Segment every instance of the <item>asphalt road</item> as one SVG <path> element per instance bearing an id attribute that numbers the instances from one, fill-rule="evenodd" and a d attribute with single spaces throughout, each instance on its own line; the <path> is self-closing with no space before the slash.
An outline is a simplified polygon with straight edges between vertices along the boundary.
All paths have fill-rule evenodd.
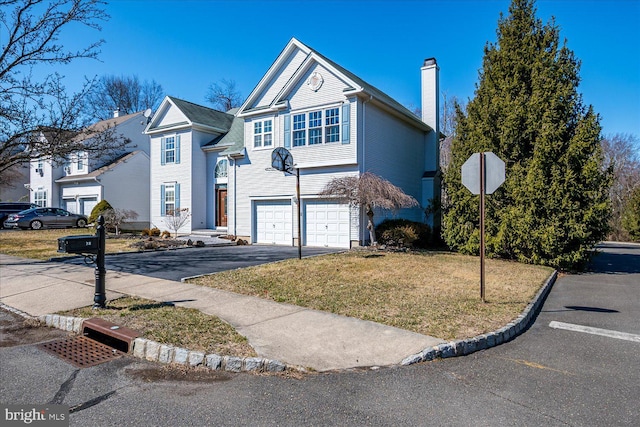
<path id="1" fill-rule="evenodd" d="M 241 268 L 298 257 L 298 247 L 250 245 L 242 246 L 195 247 L 173 250 L 146 252 L 136 252 L 105 256 L 105 269 L 154 277 L 169 280 L 180 281 L 182 278 Z M 339 249 L 302 247 L 302 253 L 303 257 L 339 252 Z M 62 262 L 84 265 L 84 258 L 76 257 Z"/>
<path id="2" fill-rule="evenodd" d="M 127 357 L 80 371 L 31 345 L 0 348 L 0 395 L 4 403 L 63 403 L 72 406 L 71 424 L 99 426 L 204 425 L 357 425 L 390 426 L 406 425 L 569 426 L 637 425 L 640 418 L 640 343 L 611 337 L 551 328 L 549 323 L 556 321 L 640 335 L 640 246 L 608 245 L 594 263 L 592 273 L 560 276 L 531 329 L 509 343 L 465 357 L 446 359 L 405 367 L 305 375 L 299 378 L 262 375 L 211 373 L 205 378 L 195 378 L 191 372 L 180 380 L 157 365 Z"/>

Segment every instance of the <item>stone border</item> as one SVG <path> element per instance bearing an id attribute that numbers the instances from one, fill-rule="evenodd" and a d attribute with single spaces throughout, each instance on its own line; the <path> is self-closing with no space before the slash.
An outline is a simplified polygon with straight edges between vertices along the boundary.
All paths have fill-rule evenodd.
<path id="1" fill-rule="evenodd" d="M 203 366 L 215 370 L 234 372 L 282 372 L 286 370 L 292 370 L 307 372 L 307 369 L 298 366 L 288 365 L 280 361 L 257 357 L 250 357 L 222 356 L 215 354 L 207 354 L 178 347 L 163 344 L 144 338 L 136 338 L 133 343 L 132 355 L 138 358 L 166 364 L 173 363 L 192 366 Z M 435 346 L 426 348 L 419 353 L 411 355 L 402 360 L 400 365 L 405 366 L 435 359 L 462 356 L 486 349 L 508 342 L 525 331 L 534 321 L 557 278 L 558 272 L 554 271 L 533 299 L 516 319 L 496 331 L 463 340 L 453 341 Z M 0 307 L 26 318 L 37 318 L 48 326 L 80 334 L 84 318 L 72 317 L 51 314 L 35 317 L 0 302 Z"/>
<path id="2" fill-rule="evenodd" d="M 453 341 L 435 346 L 426 348 L 419 353 L 408 356 L 400 364 L 404 366 L 426 361 L 430 361 L 439 358 L 444 358 L 462 356 L 486 349 L 508 342 L 525 331 L 533 322 L 537 316 L 548 294 L 557 279 L 558 272 L 554 271 L 550 276 L 531 302 L 527 306 L 523 312 L 514 320 L 496 331 L 463 340 Z"/>
<path id="3" fill-rule="evenodd" d="M 275 373 L 287 370 L 307 371 L 297 366 L 288 365 L 279 361 L 256 357 L 248 357 L 222 356 L 215 354 L 208 354 L 163 344 L 144 338 L 136 338 L 133 343 L 132 350 L 130 354 L 137 358 L 165 364 L 172 363 L 193 366 L 203 366 L 215 370 L 234 372 L 266 372 Z M 38 318 L 48 326 L 80 334 L 84 318 L 49 314 Z M 28 318 L 34 318 L 27 314 L 11 308 L 2 304 L 3 308 Z"/>

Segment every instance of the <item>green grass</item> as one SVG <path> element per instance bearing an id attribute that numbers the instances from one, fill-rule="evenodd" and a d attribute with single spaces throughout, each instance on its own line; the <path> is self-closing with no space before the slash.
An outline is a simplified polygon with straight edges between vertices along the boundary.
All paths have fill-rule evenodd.
<path id="1" fill-rule="evenodd" d="M 244 337 L 240 335 L 228 324 L 213 316 L 207 315 L 195 309 L 183 308 L 138 298 L 126 297 L 107 302 L 107 309 L 92 310 L 91 306 L 59 313 L 64 315 L 88 318 L 95 317 L 100 317 L 113 323 L 133 329 L 141 333 L 146 338 L 159 342 L 198 351 L 223 355 L 243 356 L 248 357 L 256 356 L 255 352 Z"/>

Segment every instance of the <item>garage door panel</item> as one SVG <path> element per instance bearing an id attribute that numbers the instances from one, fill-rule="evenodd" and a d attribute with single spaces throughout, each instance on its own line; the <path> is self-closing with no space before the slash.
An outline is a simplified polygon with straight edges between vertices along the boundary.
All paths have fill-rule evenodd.
<path id="1" fill-rule="evenodd" d="M 323 201 L 309 201 L 305 203 L 305 244 L 308 246 L 340 247 L 349 248 L 350 244 L 350 215 L 348 205 Z"/>
<path id="2" fill-rule="evenodd" d="M 292 245 L 292 221 L 291 206 L 290 202 L 280 201 L 255 202 L 255 214 L 256 222 L 255 226 L 256 234 L 255 243 Z"/>

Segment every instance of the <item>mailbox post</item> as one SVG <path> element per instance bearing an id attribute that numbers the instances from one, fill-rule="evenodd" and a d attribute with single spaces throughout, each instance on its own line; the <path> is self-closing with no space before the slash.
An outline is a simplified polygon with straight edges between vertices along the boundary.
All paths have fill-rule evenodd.
<path id="1" fill-rule="evenodd" d="M 95 292 L 93 309 L 105 308 L 106 304 L 105 277 L 106 273 L 105 264 L 105 257 L 106 235 L 104 224 L 104 217 L 100 215 L 97 222 L 98 222 L 96 233 L 98 240 L 98 248 L 96 260 L 95 275 Z"/>
<path id="2" fill-rule="evenodd" d="M 97 223 L 98 223 L 96 235 L 67 236 L 58 239 L 58 252 L 66 253 L 85 254 L 85 259 L 90 259 L 95 265 L 95 291 L 93 309 L 105 308 L 106 303 L 105 280 L 106 271 L 105 266 L 105 253 L 106 233 L 104 225 L 104 216 L 99 216 Z"/>

